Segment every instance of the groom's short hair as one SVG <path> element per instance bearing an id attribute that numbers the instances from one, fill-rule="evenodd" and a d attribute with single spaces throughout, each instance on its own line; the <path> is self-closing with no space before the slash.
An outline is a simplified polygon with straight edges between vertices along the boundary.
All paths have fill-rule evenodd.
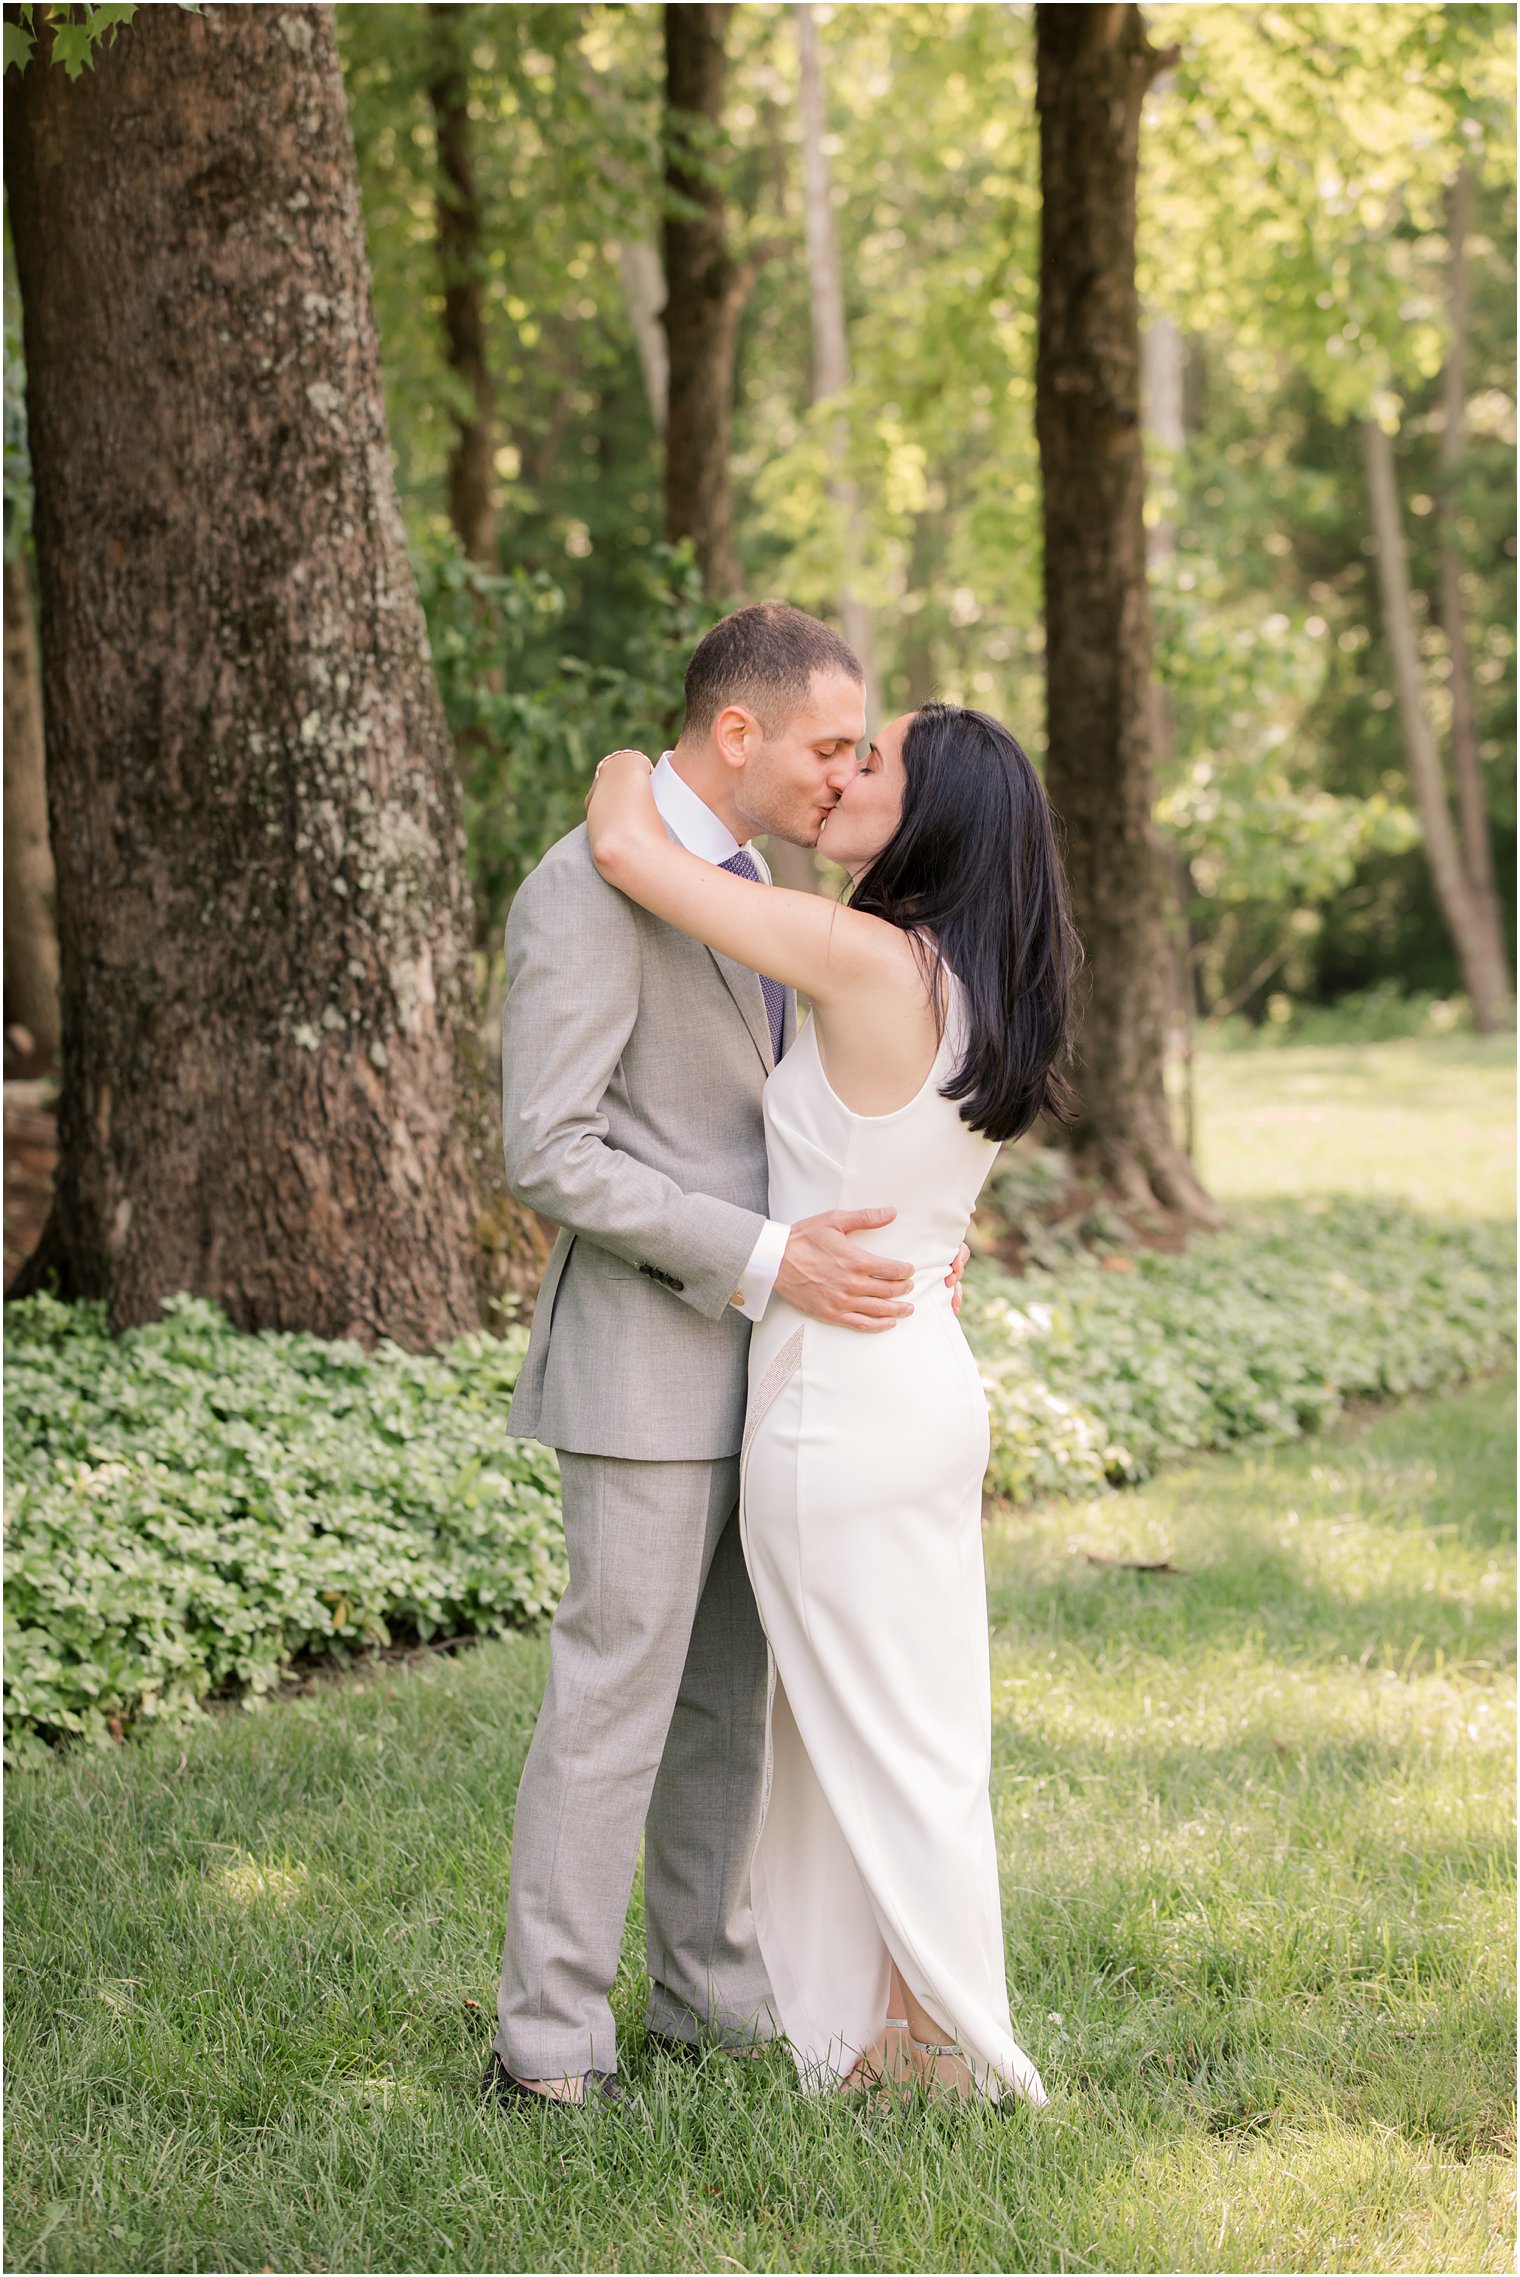
<path id="1" fill-rule="evenodd" d="M 742 607 L 716 623 L 696 646 L 685 673 L 685 716 L 682 734 L 704 734 L 727 705 L 738 704 L 754 713 L 768 737 L 777 732 L 806 702 L 815 673 L 839 673 L 864 685 L 864 669 L 847 643 L 825 623 L 797 608 L 780 602 L 763 602 Z"/>

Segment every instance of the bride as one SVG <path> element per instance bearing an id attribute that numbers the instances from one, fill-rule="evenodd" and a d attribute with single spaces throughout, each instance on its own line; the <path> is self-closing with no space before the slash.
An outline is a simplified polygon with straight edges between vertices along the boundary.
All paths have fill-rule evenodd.
<path id="1" fill-rule="evenodd" d="M 785 1221 L 864 1202 L 895 1206 L 889 1244 L 915 1268 L 911 1313 L 886 1334 L 860 1335 L 772 1301 L 753 1333 L 740 1479 L 744 1552 L 771 1654 L 766 1796 L 751 1880 L 756 1929 L 779 2020 L 807 2082 L 858 2089 L 911 2078 L 964 2097 L 1047 2099 L 1037 2068 L 1012 2036 L 990 1792 L 991 1704 L 980 1490 L 989 1450 L 986 1400 L 943 1277 L 1001 1143 L 1024 1132 L 1042 1111 L 1068 1118 L 1073 1094 L 1058 1065 L 1069 1049 L 1077 955 L 1053 819 L 1034 768 L 1011 733 L 984 712 L 933 703 L 886 726 L 827 819 L 817 844 L 852 880 L 847 904 L 734 876 L 682 849 L 659 819 L 643 754 L 621 750 L 602 762 L 587 805 L 590 849 L 603 878 L 664 921 L 811 1000 L 812 1014 L 764 1087 L 771 1216 Z"/>

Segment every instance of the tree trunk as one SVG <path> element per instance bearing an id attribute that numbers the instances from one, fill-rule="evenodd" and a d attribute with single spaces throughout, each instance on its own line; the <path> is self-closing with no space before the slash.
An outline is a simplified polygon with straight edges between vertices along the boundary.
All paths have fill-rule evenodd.
<path id="1" fill-rule="evenodd" d="M 60 1044 L 58 951 L 54 909 L 54 872 L 48 832 L 40 677 L 30 591 L 24 563 L 18 558 L 4 561 L 4 995 L 6 1024 L 19 1023 L 51 1065 L 57 1065 Z"/>
<path id="2" fill-rule="evenodd" d="M 816 24 L 809 0 L 797 0 L 794 8 L 799 46 L 805 234 L 808 260 L 813 348 L 813 402 L 818 405 L 847 390 L 851 383 L 840 250 L 834 216 L 831 175 L 825 141 L 827 131 L 825 93 Z M 847 420 L 841 410 L 830 424 L 830 454 L 834 465 L 827 488 L 838 519 L 844 569 L 838 595 L 839 616 L 845 638 L 861 662 L 865 676 L 867 717 L 880 720 L 880 697 L 875 672 L 870 612 L 851 582 L 849 569 L 862 555 L 864 530 L 857 487 L 849 473 L 849 434 Z"/>
<path id="3" fill-rule="evenodd" d="M 666 292 L 663 320 L 668 347 L 669 391 L 666 437 L 666 532 L 672 544 L 690 537 L 707 593 L 723 601 L 739 596 L 741 581 L 733 535 L 730 439 L 739 322 L 756 274 L 753 264 L 736 264 L 728 253 L 720 156 L 729 5 L 674 4 L 665 6 L 665 178 L 664 261 Z"/>
<path id="4" fill-rule="evenodd" d="M 667 295 L 659 250 L 650 240 L 640 238 L 621 241 L 618 246 L 619 274 L 626 312 L 632 329 L 651 416 L 657 435 L 666 433 L 669 395 L 669 357 L 661 313 Z"/>
<path id="5" fill-rule="evenodd" d="M 1472 896 L 1488 929 L 1502 937 L 1502 920 L 1496 885 L 1483 780 L 1465 605 L 1462 592 L 1462 554 L 1455 528 L 1465 433 L 1467 339 L 1470 326 L 1470 281 L 1466 250 L 1472 203 L 1472 169 L 1461 166 L 1448 194 L 1449 290 L 1451 345 L 1442 379 L 1443 419 L 1440 449 L 1441 482 L 1438 509 L 1438 613 L 1447 642 L 1451 673 L 1451 762 L 1456 793 L 1462 858 Z"/>
<path id="6" fill-rule="evenodd" d="M 937 661 L 933 631 L 933 613 L 926 604 L 940 570 L 944 548 L 944 518 L 937 506 L 928 506 L 913 518 L 906 583 L 915 606 L 906 612 L 901 638 L 908 708 L 917 709 L 934 698 L 938 685 Z"/>
<path id="7" fill-rule="evenodd" d="M 1170 842 L 1164 846 L 1163 874 L 1171 881 L 1171 890 L 1162 894 L 1163 922 L 1171 948 L 1171 1029 L 1182 1078 L 1182 1145 L 1190 1158 L 1195 1154 L 1197 1125 L 1194 1037 L 1195 980 L 1190 922 L 1191 869 L 1179 845 Z M 1144 431 L 1167 456 L 1167 488 L 1174 491 L 1177 464 L 1186 442 L 1183 337 L 1175 319 L 1163 312 L 1145 326 L 1141 340 L 1141 383 Z M 1152 757 L 1158 774 L 1169 769 L 1175 757 L 1177 734 L 1175 709 L 1169 689 L 1158 675 L 1152 679 Z M 1176 527 L 1169 507 L 1146 525 L 1146 555 L 1148 580 L 1173 564 L 1177 548 Z M 1152 82 L 1153 113 L 1159 99 L 1173 85 L 1173 74 L 1163 73 Z"/>
<path id="8" fill-rule="evenodd" d="M 444 292 L 443 320 L 447 362 L 463 401 L 449 404 L 458 431 L 449 456 L 447 476 L 450 518 L 468 559 L 494 570 L 498 566 L 494 453 L 494 394 L 486 352 L 482 252 L 483 222 L 474 174 L 469 113 L 469 26 L 455 0 L 430 0 L 431 65 L 428 91 L 435 118 L 438 175 L 436 235 Z"/>
<path id="9" fill-rule="evenodd" d="M 633 337 L 655 434 L 663 438 L 666 430 L 669 389 L 669 364 L 666 337 L 661 317 L 667 295 L 661 250 L 650 235 L 640 234 L 617 240 L 615 251 L 624 306 Z M 630 167 L 615 153 L 627 138 L 627 120 L 614 101 L 606 78 L 586 61 L 581 83 L 601 136 L 600 159 L 607 176 L 631 210 L 640 194 Z"/>
<path id="10" fill-rule="evenodd" d="M 1042 203 L 1036 417 L 1043 477 L 1048 703 L 1047 789 L 1064 826 L 1074 914 L 1085 944 L 1090 984 L 1079 1044 L 1080 1117 L 1068 1140 L 1078 1164 L 1130 1204 L 1161 1203 L 1212 1225 L 1223 1219 L 1172 1132 L 1163 1076 L 1170 961 L 1163 915 L 1164 878 L 1153 826 L 1152 641 L 1146 574 L 1139 326 L 1135 278 L 1136 176 L 1142 101 L 1151 77 L 1175 58 L 1152 50 L 1134 6 L 1041 5 L 1035 8 Z"/>
<path id="11" fill-rule="evenodd" d="M 107 1300 L 113 1328 L 157 1318 L 166 1297 L 186 1289 L 218 1300 L 237 1323 L 425 1347 L 479 1324 L 484 1240 L 527 1277 L 539 1237 L 503 1196 L 498 1122 L 486 1095 L 472 1021 L 469 907 L 455 771 L 394 492 L 351 137 L 328 8 L 144 10 L 76 81 L 51 64 L 45 31 L 29 69 L 6 78 L 6 177 L 23 309 L 62 988 L 63 1062 L 55 1207 L 22 1285 Z"/>
<path id="12" fill-rule="evenodd" d="M 1185 350 L 1182 335 L 1174 319 L 1159 314 L 1145 329 L 1141 347 L 1143 427 L 1174 463 L 1185 446 L 1184 387 Z M 1149 524 L 1146 534 L 1147 565 L 1151 572 L 1171 564 L 1176 555 L 1176 529 L 1169 512 Z"/>
<path id="13" fill-rule="evenodd" d="M 1425 706 L 1391 440 L 1376 418 L 1363 422 L 1363 441 L 1385 635 L 1392 663 L 1407 765 L 1426 853 L 1439 905 L 1458 957 L 1477 1030 L 1491 1033 L 1510 1024 L 1508 972 L 1498 925 L 1483 910 L 1467 874 L 1448 806 L 1437 743 Z"/>

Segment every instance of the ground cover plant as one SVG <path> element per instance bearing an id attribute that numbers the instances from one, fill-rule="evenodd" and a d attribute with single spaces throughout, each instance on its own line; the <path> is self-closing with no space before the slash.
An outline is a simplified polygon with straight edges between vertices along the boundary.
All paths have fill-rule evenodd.
<path id="1" fill-rule="evenodd" d="M 180 1716 L 220 1689 L 266 1690 L 300 1655 L 530 1623 L 552 1610 L 565 1576 L 554 1457 L 503 1428 L 524 1338 L 471 1337 L 430 1358 L 291 1335 L 241 1336 L 211 1304 L 180 1299 L 165 1321 L 110 1339 L 99 1310 L 38 1298 L 7 1308 L 7 1760 L 25 1763 L 63 1734 L 109 1741 L 131 1716 Z M 1163 1461 L 1205 1447 L 1289 1438 L 1329 1422 L 1349 1399 L 1427 1389 L 1495 1366 L 1513 1346 L 1513 1236 L 1502 1225 L 1429 1223 L 1396 1206 L 1344 1202 L 1269 1212 L 1176 1256 L 1066 1257 L 1015 1282 L 980 1265 L 970 1278 L 964 1319 L 988 1389 L 993 1429 L 992 1490 L 1017 1498 L 1138 1481 Z"/>
<path id="2" fill-rule="evenodd" d="M 1354 1398 L 1391 1398 L 1449 1383 L 1496 1366 L 1513 1347 L 1514 1240 L 1511 1226 L 1425 1219 L 1400 1204 L 1338 1198 L 1243 1211 L 1239 1224 L 1176 1255 L 1147 1251 L 1069 1254 L 1014 1280 L 984 1265 L 971 1268 L 962 1316 L 987 1389 L 992 1422 L 991 1489 L 1014 1498 L 1143 1480 L 1162 1462 L 1201 1448 L 1283 1440 L 1325 1426 Z"/>
<path id="3" fill-rule="evenodd" d="M 6 1320 L 6 1760 L 36 1760 L 47 1736 L 118 1737 L 125 1717 L 181 1717 L 206 1695 L 233 1686 L 257 1697 L 302 1653 L 349 1654 L 400 1635 L 425 1639 L 534 1621 L 553 1609 L 565 1582 L 557 1462 L 547 1449 L 508 1437 L 503 1425 L 526 1334 L 469 1336 L 435 1357 L 288 1334 L 241 1335 L 212 1304 L 180 1298 L 165 1320 L 111 1339 L 100 1306 L 66 1306 L 44 1295 L 8 1306 Z"/>
<path id="4" fill-rule="evenodd" d="M 1497 1382 L 1343 1421 L 1313 1440 L 1175 1465 L 1134 1493 L 1000 1510 L 989 1526 L 997 1811 L 1013 2014 L 1054 2095 L 1045 2114 L 883 2116 L 801 2100 L 778 2053 L 751 2070 L 673 2067 L 642 2040 L 643 1940 L 636 1902 L 614 1997 L 634 2120 L 611 2135 L 561 2113 L 504 2123 L 474 2101 L 492 2025 L 516 1786 L 544 1672 L 544 1638 L 523 1632 L 406 1666 L 375 1663 L 250 1715 L 217 1712 L 183 1733 L 152 1725 L 125 1748 L 70 1751 L 11 1786 L 6 1861 L 8 2265 L 17 2269 L 1496 2269 L 1512 2266 L 1512 1394 Z M 1152 1574 L 1091 1562 L 1089 1552 L 1172 1566 Z"/>
<path id="5" fill-rule="evenodd" d="M 553 1456 L 503 1428 L 526 1334 L 469 1337 L 428 1358 L 293 1335 L 242 1336 L 211 1305 L 182 1298 L 164 1321 L 110 1339 L 100 1310 L 39 1298 L 6 1307 L 6 1760 L 37 1762 L 60 1735 L 110 1742 L 133 1717 L 177 1718 L 229 1688 L 257 1698 L 301 1657 L 534 1623 L 555 1603 L 565 1575 Z M 1331 1422 L 1350 1401 L 1432 1389 L 1497 1366 L 1513 1349 L 1514 1225 L 1447 1211 L 1445 1183 L 1461 1132 L 1473 1152 L 1466 1196 L 1494 1203 L 1494 1134 L 1514 1072 L 1494 1042 L 1446 1037 L 1341 1050 L 1219 1055 L 1203 1063 L 1204 1126 L 1267 1182 L 1285 1158 L 1308 1191 L 1261 1202 L 1237 1191 L 1232 1228 L 1173 1255 L 1098 1243 L 1049 1249 L 1046 1269 L 1011 1280 L 980 1259 L 971 1272 L 964 1319 L 986 1383 L 993 1424 L 992 1490 L 1016 1499 L 1131 1484 L 1194 1450 L 1287 1440 Z M 1375 1150 L 1381 1129 L 1390 1181 L 1374 1200 L 1325 1192 L 1337 1169 Z M 1309 1151 L 1286 1143 L 1268 1069 Z M 1419 1207 L 1432 1189 L 1443 1202 L 1439 1217 Z"/>
<path id="6" fill-rule="evenodd" d="M 739 2076 L 721 2061 L 675 2071 L 645 2043 L 638 1886 L 614 1996 L 636 2124 L 611 2138 L 545 2113 L 509 2129 L 473 2100 L 492 2026 L 516 1787 L 545 1671 L 543 1632 L 516 1630 L 448 1657 L 377 1660 L 176 1727 L 148 1718 L 122 1747 L 61 1749 L 6 1787 L 8 2263 L 18 2269 L 246 2267 L 392 2269 L 883 2268 L 1472 2270 L 1513 2265 L 1513 1393 L 1502 1376 L 1380 1411 L 1354 1407 L 1311 1436 L 1189 1456 L 1137 1487 L 995 1505 L 986 1534 L 994 1669 L 995 1797 L 1015 2025 L 1055 2092 L 1046 2114 L 887 2116 L 801 2102 L 779 2053 Z M 1447 1225 L 1511 1208 L 1512 1055 L 1448 1037 L 1348 1050 L 1207 1056 L 1198 1067 L 1203 1143 L 1242 1223 L 1295 1176 L 1311 1199 L 1375 1166 L 1384 1193 Z M 1093 1265 L 1082 1296 L 1106 1306 L 1145 1281 Z M 1436 1318 L 1452 1304 L 1451 1251 L 1434 1280 Z M 1403 1266 L 1430 1257 L 1401 1217 Z M 1340 1258 L 1352 1287 L 1376 1265 Z"/>

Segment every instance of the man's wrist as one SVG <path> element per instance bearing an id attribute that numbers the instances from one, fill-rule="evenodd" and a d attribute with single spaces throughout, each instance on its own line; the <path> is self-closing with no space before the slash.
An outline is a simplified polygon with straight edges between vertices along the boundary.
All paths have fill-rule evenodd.
<path id="1" fill-rule="evenodd" d="M 780 1271 L 791 1229 L 787 1223 L 766 1219 L 745 1269 L 730 1298 L 730 1304 L 754 1322 L 763 1316 Z"/>

